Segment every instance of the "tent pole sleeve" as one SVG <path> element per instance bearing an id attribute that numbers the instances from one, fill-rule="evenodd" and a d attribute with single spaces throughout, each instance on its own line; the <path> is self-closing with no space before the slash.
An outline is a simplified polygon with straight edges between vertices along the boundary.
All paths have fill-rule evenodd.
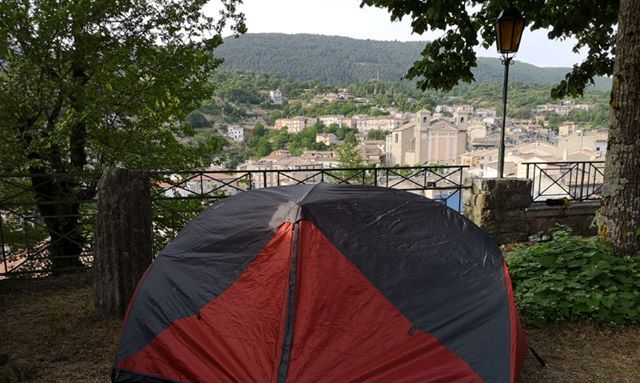
<path id="1" fill-rule="evenodd" d="M 295 222 L 293 228 L 294 233 L 292 240 L 289 276 L 289 285 L 285 332 L 282 348 L 280 364 L 278 370 L 278 383 L 285 383 L 287 378 L 292 346 L 295 312 L 297 290 L 296 286 L 297 282 L 298 247 L 299 233 L 299 222 Z"/>

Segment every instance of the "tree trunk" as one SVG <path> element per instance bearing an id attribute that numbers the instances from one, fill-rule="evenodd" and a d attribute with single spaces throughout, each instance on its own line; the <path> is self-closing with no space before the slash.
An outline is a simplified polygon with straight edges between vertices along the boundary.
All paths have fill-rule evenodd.
<path id="1" fill-rule="evenodd" d="M 53 275 L 77 271 L 85 267 L 80 260 L 85 239 L 79 229 L 80 213 L 78 200 L 79 196 L 75 193 L 73 181 L 62 176 L 58 177 L 46 174 L 40 169 L 30 168 L 30 177 L 33 189 L 35 193 L 37 207 L 40 214 L 43 219 L 50 238 L 48 249 Z"/>
<path id="2" fill-rule="evenodd" d="M 95 301 L 97 314 L 109 318 L 123 318 L 136 286 L 152 259 L 152 229 L 150 183 L 147 176 L 144 172 L 113 168 L 109 168 L 104 171 L 99 183 L 94 264 L 95 280 Z"/>
<path id="3" fill-rule="evenodd" d="M 597 220 L 600 237 L 611 241 L 617 256 L 634 255 L 640 248 L 640 174 L 640 24 L 640 0 L 622 0 L 620 4 L 611 100 L 611 109 L 610 126 L 606 159 L 602 206 L 599 212 Z"/>

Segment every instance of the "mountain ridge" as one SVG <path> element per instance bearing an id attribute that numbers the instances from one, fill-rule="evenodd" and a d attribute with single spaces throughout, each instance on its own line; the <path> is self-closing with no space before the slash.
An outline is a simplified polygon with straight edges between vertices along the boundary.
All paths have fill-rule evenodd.
<path id="1" fill-rule="evenodd" d="M 268 74 L 283 78 L 292 77 L 301 80 L 315 80 L 334 85 L 377 79 L 388 81 L 407 82 L 401 78 L 419 56 L 427 41 L 388 41 L 355 39 L 349 37 L 308 34 L 256 33 L 224 38 L 224 43 L 214 52 L 218 57 L 225 58 L 222 69 L 250 71 Z M 546 85 L 554 85 L 563 79 L 571 68 L 557 67 L 540 67 L 515 60 L 515 64 L 510 69 L 510 80 Z M 499 58 L 478 57 L 478 66 L 473 70 L 477 83 L 502 81 L 504 68 Z M 604 90 L 610 89 L 610 78 L 597 78 L 595 89 Z"/>

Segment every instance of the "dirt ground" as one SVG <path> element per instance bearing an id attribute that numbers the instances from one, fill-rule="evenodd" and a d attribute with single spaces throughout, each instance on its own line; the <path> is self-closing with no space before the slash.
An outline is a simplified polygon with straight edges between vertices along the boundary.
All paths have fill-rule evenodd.
<path id="1" fill-rule="evenodd" d="M 93 313 L 92 280 L 90 275 L 86 274 L 38 280 L 0 280 L 0 383 L 33 382 L 62 382 L 66 383 L 95 382 L 108 382 L 111 366 L 120 329 L 120 321 L 98 320 Z M 587 324 L 565 323 L 538 329 L 527 329 L 528 342 L 547 362 L 547 367 L 542 368 L 529 352 L 520 382 L 571 383 L 636 383 L 640 382 L 640 327 L 606 327 Z"/>

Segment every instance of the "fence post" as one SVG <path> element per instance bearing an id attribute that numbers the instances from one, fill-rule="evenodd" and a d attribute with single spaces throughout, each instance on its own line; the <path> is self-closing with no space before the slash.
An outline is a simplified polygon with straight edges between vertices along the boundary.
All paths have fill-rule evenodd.
<path id="1" fill-rule="evenodd" d="M 96 312 L 99 316 L 109 318 L 123 318 L 129 302 L 137 284 L 152 260 L 152 228 L 150 182 L 146 172 L 115 168 L 106 168 L 98 184 L 98 203 L 96 227 L 96 237 L 94 258 L 95 286 L 95 304 Z"/>
<path id="2" fill-rule="evenodd" d="M 501 244 L 526 241 L 529 235 L 529 229 L 526 217 L 526 209 L 530 207 L 532 203 L 531 191 L 532 181 L 527 179 L 503 178 L 486 178 L 482 179 L 474 179 L 469 204 L 464 214 Z"/>

